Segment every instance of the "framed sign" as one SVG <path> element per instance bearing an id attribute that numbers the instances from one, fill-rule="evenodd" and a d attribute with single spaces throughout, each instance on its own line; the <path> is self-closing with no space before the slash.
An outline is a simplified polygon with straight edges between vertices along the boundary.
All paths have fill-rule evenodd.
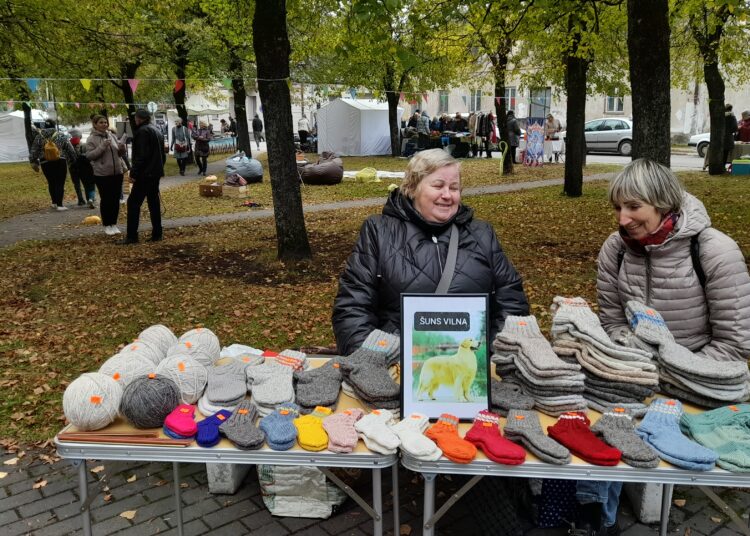
<path id="1" fill-rule="evenodd" d="M 443 413 L 450 413 L 462 420 L 472 420 L 476 413 L 489 407 L 490 397 L 488 343 L 488 294 L 457 294 L 447 295 L 425 294 L 402 294 L 401 350 L 402 415 L 419 412 L 436 419 Z"/>

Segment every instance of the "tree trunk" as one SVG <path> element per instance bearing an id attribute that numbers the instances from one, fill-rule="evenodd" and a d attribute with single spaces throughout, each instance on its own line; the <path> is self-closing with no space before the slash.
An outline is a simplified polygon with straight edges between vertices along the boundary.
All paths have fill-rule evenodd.
<path id="1" fill-rule="evenodd" d="M 628 20 L 628 46 L 633 115 L 633 139 L 632 158 L 647 158 L 669 167 L 671 150 L 670 113 L 670 33 L 668 0 L 627 0 Z"/>
<path id="2" fill-rule="evenodd" d="M 180 45 L 175 51 L 175 56 L 172 63 L 175 67 L 175 74 L 178 80 L 182 80 L 182 87 L 178 90 L 173 91 L 174 100 L 178 114 L 181 119 L 184 126 L 188 127 L 188 116 L 185 104 L 186 92 L 186 84 L 185 80 L 187 72 L 188 60 L 188 51 Z"/>
<path id="3" fill-rule="evenodd" d="M 584 133 L 586 93 L 588 61 L 570 54 L 566 59 L 566 74 L 565 81 L 567 97 L 567 106 L 566 110 L 567 122 L 565 172 L 563 192 L 568 196 L 573 197 L 581 196 L 583 180 L 582 169 L 585 161 L 586 145 Z"/>
<path id="4" fill-rule="evenodd" d="M 397 157 L 401 155 L 400 132 L 400 123 L 398 115 L 398 107 L 400 96 L 398 92 L 394 91 L 386 91 L 386 96 L 388 107 L 389 126 L 391 146 L 391 154 L 393 157 Z"/>
<path id="5" fill-rule="evenodd" d="M 269 167 L 271 180 L 277 238 L 278 259 L 291 260 L 308 258 L 312 256 L 305 225 L 300 188 L 300 182 L 296 165 L 290 93 L 288 84 L 290 47 L 287 30 L 285 0 L 268 0 L 256 3 L 253 21 L 253 34 L 258 76 L 258 88 L 265 113 Z"/>
<path id="6" fill-rule="evenodd" d="M 230 47 L 229 52 L 230 57 L 229 66 L 232 77 L 232 84 L 234 103 L 234 112 L 236 127 L 236 131 L 237 151 L 243 151 L 248 157 L 252 157 L 252 153 L 248 127 L 248 120 L 246 106 L 246 90 L 243 77 L 243 67 L 242 60 L 234 49 Z"/>
<path id="7" fill-rule="evenodd" d="M 514 169 L 513 162 L 509 140 L 509 135 L 507 121 L 507 114 L 508 108 L 505 99 L 507 67 L 509 51 L 512 49 L 511 44 L 506 40 L 505 46 L 498 50 L 491 58 L 493 65 L 495 83 L 494 87 L 496 119 L 500 134 L 500 139 L 509 145 L 503 163 L 503 175 L 512 174 Z"/>
<path id="8" fill-rule="evenodd" d="M 101 107 L 99 111 L 99 114 L 105 117 L 108 117 L 108 112 L 107 105 L 105 101 L 104 86 L 104 82 L 98 81 L 96 85 L 96 92 L 98 99 L 101 104 Z"/>
<path id="9" fill-rule="evenodd" d="M 725 120 L 725 85 L 717 63 L 704 63 L 704 76 L 707 88 L 709 99 L 710 129 L 710 142 L 708 150 L 708 170 L 710 175 L 719 175 L 725 172 L 724 152 Z"/>
<path id="10" fill-rule="evenodd" d="M 136 108 L 134 102 L 134 94 L 127 79 L 134 79 L 141 62 L 129 62 L 122 66 L 121 73 L 121 83 L 112 82 L 121 89 L 125 102 L 128 108 L 128 119 L 131 128 L 131 132 L 135 132 L 136 128 L 135 121 L 135 115 Z"/>

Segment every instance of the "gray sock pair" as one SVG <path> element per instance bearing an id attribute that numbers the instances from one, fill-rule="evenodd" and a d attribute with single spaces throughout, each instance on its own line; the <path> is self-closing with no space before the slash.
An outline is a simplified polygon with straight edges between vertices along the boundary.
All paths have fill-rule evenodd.
<path id="1" fill-rule="evenodd" d="M 243 400 L 234 411 L 230 417 L 219 426 L 220 432 L 228 438 L 238 449 L 249 450 L 259 449 L 263 444 L 265 440 L 265 433 L 255 426 L 255 421 L 258 415 L 258 411 L 255 405 L 248 400 Z"/>
<path id="2" fill-rule="evenodd" d="M 347 361 L 340 363 L 341 371 L 347 382 L 355 391 L 361 397 L 372 403 L 395 400 L 400 398 L 400 387 L 392 378 L 388 372 L 387 357 L 383 354 L 377 356 L 372 356 L 372 362 L 351 363 Z"/>
<path id="3" fill-rule="evenodd" d="M 662 368 L 661 379 L 705 397 L 728 403 L 734 403 L 746 401 L 749 395 L 747 380 L 737 384 L 732 384 L 728 382 L 722 385 L 711 382 L 707 382 L 697 381 L 693 379 L 674 372 L 666 368 Z"/>
<path id="4" fill-rule="evenodd" d="M 245 366 L 240 362 L 233 360 L 229 360 L 225 363 L 220 365 L 215 365 L 207 369 L 208 375 L 206 391 L 207 400 L 214 404 L 218 405 L 233 404 L 244 398 L 247 392 Z"/>
<path id="5" fill-rule="evenodd" d="M 605 411 L 597 422 L 591 427 L 591 431 L 602 438 L 607 444 L 618 449 L 622 452 L 622 461 L 634 467 L 647 468 L 653 468 L 658 466 L 660 461 L 657 453 L 636 434 L 631 412 L 623 406 L 614 406 Z"/>
<path id="6" fill-rule="evenodd" d="M 546 435 L 542 429 L 538 416 L 534 411 L 511 409 L 508 413 L 507 423 L 503 431 L 505 438 L 522 445 L 544 462 L 562 465 L 570 463 L 572 458 L 569 450 Z"/>
<path id="7" fill-rule="evenodd" d="M 295 396 L 293 386 L 293 369 L 290 367 L 266 363 L 262 365 L 247 367 L 246 372 L 248 382 L 251 386 L 251 395 L 259 410 L 263 415 L 270 413 L 279 404 L 294 402 Z M 268 410 L 266 414 L 264 408 Z"/>
<path id="8" fill-rule="evenodd" d="M 538 377 L 557 377 L 568 372 L 576 373 L 580 371 L 580 365 L 565 362 L 559 359 L 542 333 L 534 316 L 516 316 L 510 315 L 505 320 L 503 330 L 496 335 L 496 343 L 505 343 L 509 348 L 516 347 L 520 350 L 515 360 L 517 365 L 519 358 L 526 366 L 527 370 Z"/>
<path id="9" fill-rule="evenodd" d="M 562 338 L 555 339 L 553 349 L 560 355 L 573 355 L 582 366 L 600 378 L 616 381 L 623 381 L 639 385 L 648 386 L 654 386 L 658 385 L 658 374 L 636 370 L 630 371 L 612 371 L 590 356 L 589 351 L 587 346 L 579 342 Z"/>
<path id="10" fill-rule="evenodd" d="M 634 403 L 623 404 L 619 405 L 628 409 L 634 418 L 642 418 L 646 413 L 649 407 L 642 403 L 638 402 Z M 609 402 L 604 400 L 600 400 L 590 396 L 587 400 L 589 408 L 602 413 L 606 412 L 608 408 L 610 408 L 612 404 Z"/>
<path id="11" fill-rule="evenodd" d="M 491 379 L 491 405 L 493 410 L 505 416 L 510 409 L 524 409 L 529 410 L 534 408 L 534 399 L 526 393 L 518 384 L 507 381 L 499 381 L 495 379 Z"/>
<path id="12" fill-rule="evenodd" d="M 322 366 L 304 371 L 298 371 L 293 374 L 296 390 L 296 402 L 304 414 L 307 407 L 312 411 L 316 406 L 332 407 L 336 405 L 340 392 L 342 377 L 339 364 L 329 361 Z"/>
<path id="13" fill-rule="evenodd" d="M 702 407 L 711 408 L 717 408 L 726 406 L 725 402 L 702 396 L 678 386 L 674 385 L 666 380 L 662 379 L 659 388 L 660 392 L 678 399 L 698 405 Z"/>

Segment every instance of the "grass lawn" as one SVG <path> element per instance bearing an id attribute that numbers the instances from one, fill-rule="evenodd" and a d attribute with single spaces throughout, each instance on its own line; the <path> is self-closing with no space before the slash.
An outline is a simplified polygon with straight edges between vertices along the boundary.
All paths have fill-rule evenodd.
<path id="1" fill-rule="evenodd" d="M 331 346 L 334 341 L 329 321 L 339 275 L 365 217 L 381 209 L 373 208 L 309 214 L 305 220 L 315 255 L 313 261 L 288 265 L 275 260 L 275 233 L 273 219 L 186 228 L 169 233 L 168 241 L 122 249 L 98 237 L 40 243 L 29 242 L 0 250 L 0 312 L 5 320 L 0 330 L 0 418 L 5 424 L 1 437 L 30 441 L 47 439 L 63 426 L 61 398 L 65 386 L 83 372 L 97 370 L 100 364 L 149 325 L 162 322 L 179 334 L 200 324 L 215 330 L 223 345 L 238 342 L 271 349 L 304 346 Z M 478 216 L 493 224 L 509 257 L 523 275 L 532 310 L 546 332 L 550 325 L 549 306 L 554 295 L 576 295 L 595 301 L 595 257 L 606 236 L 615 229 L 614 217 L 605 200 L 606 184 L 585 184 L 583 197 L 572 199 L 561 196 L 559 186 L 507 194 L 471 197 L 468 201 Z M 747 207 L 750 203 L 750 182 L 743 178 L 711 177 L 696 173 L 685 175 L 688 188 L 704 200 L 716 227 L 730 234 L 740 244 L 746 256 L 750 254 L 750 229 L 747 225 Z"/>

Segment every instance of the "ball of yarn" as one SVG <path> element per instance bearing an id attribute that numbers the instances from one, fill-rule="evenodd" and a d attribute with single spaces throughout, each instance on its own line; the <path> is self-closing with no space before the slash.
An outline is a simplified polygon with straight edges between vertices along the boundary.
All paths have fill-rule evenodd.
<path id="1" fill-rule="evenodd" d="M 153 344 L 146 341 L 138 340 L 124 347 L 119 353 L 127 356 L 140 355 L 150 360 L 153 365 L 158 365 L 166 356 L 166 354 Z"/>
<path id="2" fill-rule="evenodd" d="M 198 361 L 189 355 L 182 355 L 178 354 L 167 358 L 158 365 L 156 372 L 161 375 L 172 380 L 177 386 L 180 392 L 180 396 L 183 403 L 190 404 L 195 404 L 202 395 L 207 383 L 208 372 L 205 366 L 201 365 Z"/>
<path id="3" fill-rule="evenodd" d="M 181 343 L 186 342 L 190 342 L 194 345 L 203 347 L 205 352 L 211 357 L 214 362 L 220 358 L 221 345 L 217 336 L 208 328 L 196 328 L 184 333 L 177 341 Z"/>
<path id="4" fill-rule="evenodd" d="M 137 377 L 146 375 L 155 370 L 155 366 L 153 362 L 143 354 L 135 352 L 131 352 L 126 354 L 119 353 L 111 357 L 103 363 L 99 370 L 99 372 L 112 378 L 118 382 L 123 388 Z"/>
<path id="5" fill-rule="evenodd" d="M 208 353 L 203 345 L 194 344 L 190 341 L 185 342 L 177 343 L 169 348 L 167 352 L 167 358 L 170 358 L 174 356 L 187 355 L 192 357 L 205 367 L 213 366 L 214 362 L 218 360 L 218 358 Z"/>
<path id="6" fill-rule="evenodd" d="M 63 396 L 63 410 L 67 419 L 81 431 L 96 430 L 106 427 L 116 419 L 123 392 L 122 388 L 119 383 L 109 376 L 97 372 L 93 373 L 85 373 L 68 385 Z"/>
<path id="7" fill-rule="evenodd" d="M 180 403 L 179 389 L 171 379 L 153 373 L 146 376 L 137 378 L 124 388 L 120 405 L 120 412 L 137 428 L 154 428 L 162 426 L 167 415 L 177 407 Z"/>
<path id="8" fill-rule="evenodd" d="M 168 348 L 178 342 L 177 338 L 169 328 L 161 324 L 157 324 L 149 327 L 144 330 L 138 335 L 137 339 L 148 342 L 159 348 L 165 356 Z"/>

